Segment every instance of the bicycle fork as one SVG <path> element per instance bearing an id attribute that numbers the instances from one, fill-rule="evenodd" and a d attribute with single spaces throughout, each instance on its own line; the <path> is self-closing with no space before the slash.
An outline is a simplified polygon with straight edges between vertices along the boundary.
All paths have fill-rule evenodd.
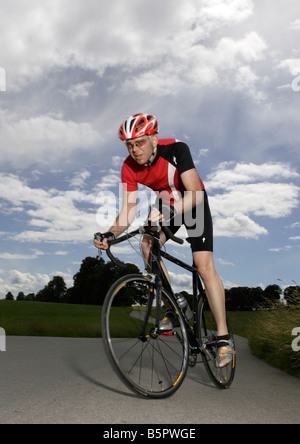
<path id="1" fill-rule="evenodd" d="M 162 290 L 162 282 L 160 277 L 154 275 L 148 274 L 145 277 L 149 279 L 150 283 L 152 283 L 155 285 L 149 285 L 149 289 L 148 293 L 147 304 L 142 329 L 140 334 L 138 337 L 142 342 L 146 342 L 150 336 L 154 338 L 158 335 L 160 324 L 161 303 L 162 297 L 161 298 Z M 156 308 L 155 327 L 148 333 L 146 333 L 146 329 L 151 316 L 151 312 L 153 305 L 154 297 L 156 300 Z M 155 286 L 155 291 L 153 290 Z"/>

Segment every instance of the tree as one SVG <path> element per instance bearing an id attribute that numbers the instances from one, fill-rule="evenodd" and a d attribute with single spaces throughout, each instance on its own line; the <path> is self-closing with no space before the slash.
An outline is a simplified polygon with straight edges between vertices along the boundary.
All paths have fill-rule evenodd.
<path id="1" fill-rule="evenodd" d="M 67 288 L 65 283 L 63 277 L 59 276 L 54 276 L 52 280 L 41 290 L 37 293 L 36 298 L 37 301 L 48 302 L 63 302 L 65 295 L 67 291 Z"/>
<path id="2" fill-rule="evenodd" d="M 225 291 L 226 297 L 226 306 L 228 310 L 237 311 L 251 311 L 255 309 L 259 305 L 262 303 L 263 299 L 262 297 L 263 291 L 260 287 L 251 288 L 247 287 L 234 287 L 230 289 Z"/>
<path id="3" fill-rule="evenodd" d="M 284 298 L 287 303 L 288 306 L 298 306 L 299 308 L 300 302 L 300 286 L 290 286 L 284 289 Z"/>
<path id="4" fill-rule="evenodd" d="M 80 304 L 102 305 L 106 294 L 111 285 L 123 275 L 139 273 L 139 269 L 133 264 L 125 264 L 124 268 L 119 267 L 111 262 L 106 262 L 101 258 L 100 260 L 94 257 L 86 257 L 82 262 L 79 272 L 74 275 L 74 286 L 67 291 L 67 301 L 71 303 Z"/>
<path id="5" fill-rule="evenodd" d="M 10 292 L 9 291 L 6 295 L 5 300 L 14 300 L 14 297 L 12 293 Z"/>
<path id="6" fill-rule="evenodd" d="M 16 300 L 19 301 L 23 301 L 25 300 L 25 296 L 23 292 L 19 292 L 17 297 Z"/>
<path id="7" fill-rule="evenodd" d="M 30 293 L 26 296 L 25 297 L 25 301 L 35 301 L 35 295 L 34 293 Z"/>
<path id="8" fill-rule="evenodd" d="M 103 259 L 98 260 L 97 258 L 91 257 L 86 257 L 82 262 L 79 272 L 74 275 L 74 284 L 72 288 L 68 291 L 68 298 L 71 303 L 80 304 L 98 304 L 99 297 L 99 293 L 98 289 L 101 288 L 102 289 L 105 284 L 105 280 L 110 278 L 104 275 L 104 271 L 105 263 Z"/>
<path id="9" fill-rule="evenodd" d="M 281 293 L 281 289 L 279 285 L 275 284 L 273 285 L 268 285 L 263 292 L 263 298 L 265 299 L 264 302 L 267 307 L 274 306 L 274 304 L 275 302 L 280 300 Z"/>

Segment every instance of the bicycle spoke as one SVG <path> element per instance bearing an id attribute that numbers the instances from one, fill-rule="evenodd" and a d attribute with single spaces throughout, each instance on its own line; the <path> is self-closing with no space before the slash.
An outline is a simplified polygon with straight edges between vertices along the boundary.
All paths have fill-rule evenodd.
<path id="1" fill-rule="evenodd" d="M 104 337 L 108 339 L 104 341 L 106 351 L 112 359 L 114 367 L 118 374 L 127 385 L 145 395 L 155 397 L 167 396 L 177 389 L 182 381 L 187 369 L 189 348 L 187 336 L 183 319 L 179 318 L 180 326 L 173 335 L 165 336 L 154 328 L 157 322 L 154 317 L 159 314 L 161 320 L 165 315 L 166 310 L 163 303 L 158 310 L 153 290 L 149 301 L 149 289 L 152 284 L 146 279 L 140 276 L 133 275 L 132 277 L 121 278 L 111 290 L 106 307 L 103 307 Z M 118 335 L 116 325 L 120 309 L 125 317 L 122 321 L 122 333 L 123 339 L 112 337 Z M 130 302 L 129 296 L 136 297 L 136 293 L 142 302 L 141 309 Z M 174 304 L 173 300 L 163 289 L 163 298 L 168 301 L 168 305 Z M 119 304 L 123 304 L 128 299 L 129 305 L 123 309 L 114 308 Z M 114 331 L 113 336 L 110 335 Z"/>

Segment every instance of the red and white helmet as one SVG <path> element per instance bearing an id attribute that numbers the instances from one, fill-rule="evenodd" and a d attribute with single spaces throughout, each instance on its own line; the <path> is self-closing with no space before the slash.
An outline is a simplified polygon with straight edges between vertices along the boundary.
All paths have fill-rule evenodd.
<path id="1" fill-rule="evenodd" d="M 119 132 L 119 136 L 121 140 L 125 141 L 129 139 L 134 139 L 146 135 L 152 135 L 157 133 L 159 128 L 158 127 L 158 123 L 156 117 L 152 115 L 145 113 L 139 113 L 133 115 L 129 117 L 124 121 L 120 127 Z"/>

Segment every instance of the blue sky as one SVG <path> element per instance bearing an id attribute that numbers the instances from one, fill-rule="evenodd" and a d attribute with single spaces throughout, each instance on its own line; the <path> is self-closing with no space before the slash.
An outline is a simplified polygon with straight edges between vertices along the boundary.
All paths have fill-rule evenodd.
<path id="1" fill-rule="evenodd" d="M 0 101 L 0 216 L 0 299 L 10 290 L 16 296 L 19 291 L 37 292 L 55 275 L 62 275 L 69 287 L 83 258 L 97 253 L 92 244 L 93 232 L 107 229 L 116 212 L 114 203 L 119 203 L 120 168 L 127 153 L 116 132 L 124 118 L 135 112 L 149 112 L 156 115 L 160 124 L 160 137 L 175 137 L 189 144 L 199 173 L 207 188 L 214 220 L 215 240 L 215 263 L 226 287 L 300 283 L 300 258 L 299 171 L 300 149 L 299 113 L 300 93 L 300 4 L 291 0 L 187 0 L 180 2 L 155 0 L 148 2 L 137 0 L 76 0 L 12 1 L 3 0 L 1 4 Z M 179 269 L 169 267 L 175 288 L 190 289 L 190 278 Z M 125 245 L 117 250 L 121 259 L 137 263 L 142 261 L 131 246 Z M 191 262 L 188 246 L 180 247 L 170 244 L 169 250 Z M 141 214 L 150 196 L 141 188 Z"/>

